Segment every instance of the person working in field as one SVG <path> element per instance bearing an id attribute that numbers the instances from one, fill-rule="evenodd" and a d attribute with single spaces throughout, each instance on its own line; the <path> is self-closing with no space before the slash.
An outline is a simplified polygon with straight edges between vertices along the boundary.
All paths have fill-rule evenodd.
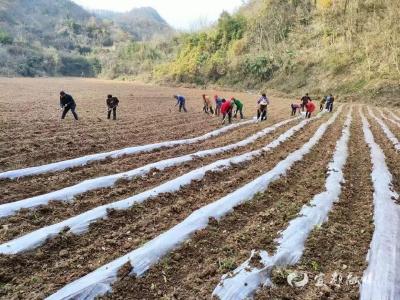
<path id="1" fill-rule="evenodd" d="M 306 95 L 301 98 L 301 105 L 302 111 L 304 111 L 308 102 L 311 101 L 311 98 L 310 98 L 308 93 L 306 93 Z"/>
<path id="2" fill-rule="evenodd" d="M 217 95 L 215 95 L 214 98 L 216 107 L 215 111 L 215 115 L 219 117 L 221 113 L 222 101 L 222 99 Z"/>
<path id="3" fill-rule="evenodd" d="M 270 103 L 269 99 L 268 98 L 264 92 L 257 102 L 258 106 L 257 113 L 257 121 L 263 121 L 267 120 L 267 108 Z"/>
<path id="4" fill-rule="evenodd" d="M 311 118 L 311 114 L 315 111 L 315 107 L 316 108 L 314 103 L 313 103 L 311 99 L 310 99 L 306 105 L 306 118 Z"/>
<path id="5" fill-rule="evenodd" d="M 334 111 L 333 110 L 333 106 L 335 99 L 331 93 L 327 98 L 327 100 L 326 109 L 330 112 Z"/>
<path id="6" fill-rule="evenodd" d="M 113 95 L 108 95 L 106 101 L 106 102 L 108 109 L 108 113 L 107 118 L 110 119 L 111 117 L 111 111 L 113 114 L 113 120 L 116 120 L 116 113 L 119 102 L 119 99 L 116 97 L 111 96 Z"/>
<path id="7" fill-rule="evenodd" d="M 227 117 L 230 125 L 231 124 L 232 118 L 232 113 L 233 105 L 231 101 L 227 101 L 224 99 L 222 99 L 221 114 L 222 112 L 223 117 L 222 124 L 225 124 L 226 120 Z"/>
<path id="8" fill-rule="evenodd" d="M 174 95 L 174 97 L 177 101 L 176 105 L 174 106 L 178 106 L 179 104 L 179 111 L 180 113 L 183 109 L 184 112 L 187 112 L 186 105 L 185 107 L 186 100 L 184 96 L 180 95 Z"/>
<path id="9" fill-rule="evenodd" d="M 299 112 L 300 114 L 301 106 L 301 105 L 296 103 L 292 103 L 291 106 L 291 116 L 296 116 L 297 112 Z"/>
<path id="10" fill-rule="evenodd" d="M 212 114 L 214 114 L 214 111 L 212 106 L 211 103 L 209 96 L 208 96 L 204 94 L 202 95 L 204 104 L 203 109 L 204 112 L 208 114 L 209 114 L 209 112 Z"/>
<path id="11" fill-rule="evenodd" d="M 237 118 L 238 111 L 240 114 L 240 118 L 242 119 L 244 118 L 243 113 L 243 103 L 239 100 L 233 97 L 231 99 L 231 103 L 232 101 L 235 107 L 236 107 L 234 115 L 234 118 Z"/>
<path id="12" fill-rule="evenodd" d="M 60 106 L 63 110 L 62 114 L 61 119 L 65 119 L 67 113 L 71 110 L 72 113 L 76 121 L 77 119 L 78 121 L 78 116 L 76 112 L 75 113 L 76 108 L 76 104 L 72 96 L 68 94 L 67 94 L 63 91 L 61 91 L 60 94 Z"/>
<path id="13" fill-rule="evenodd" d="M 323 110 L 326 104 L 327 100 L 327 96 L 323 96 L 323 97 L 320 102 L 320 111 L 324 111 Z"/>

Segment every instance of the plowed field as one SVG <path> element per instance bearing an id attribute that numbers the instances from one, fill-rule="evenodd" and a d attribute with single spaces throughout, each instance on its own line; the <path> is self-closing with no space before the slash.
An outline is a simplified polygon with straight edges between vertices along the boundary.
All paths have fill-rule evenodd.
<path id="1" fill-rule="evenodd" d="M 271 101 L 267 122 L 254 121 L 258 94 L 223 91 L 161 87 L 112 81 L 67 78 L 49 79 L 4 79 L 0 81 L 1 144 L 0 158 L 0 299 L 7 299 L 168 299 L 244 299 L 253 297 L 259 299 L 400 299 L 400 213 L 398 193 L 400 189 L 400 121 L 398 112 L 359 104 L 335 104 L 334 112 L 316 112 L 311 119 L 290 116 L 290 97 L 267 91 Z M 221 125 L 221 118 L 203 113 L 202 93 L 227 97 L 235 96 L 244 103 L 245 120 L 233 119 L 234 125 Z M 79 122 L 70 115 L 61 121 L 58 96 L 61 89 L 75 97 Z M 111 93 L 120 99 L 117 121 L 106 119 L 105 96 Z M 186 96 L 188 113 L 178 112 L 173 94 Z M 55 164 L 61 168 L 49 170 Z"/>

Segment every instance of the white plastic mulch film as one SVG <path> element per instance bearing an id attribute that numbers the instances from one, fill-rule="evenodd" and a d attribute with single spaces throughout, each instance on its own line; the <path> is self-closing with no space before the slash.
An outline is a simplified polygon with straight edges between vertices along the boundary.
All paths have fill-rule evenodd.
<path id="1" fill-rule="evenodd" d="M 400 128 L 400 121 L 396 121 L 395 119 L 391 118 L 383 113 L 384 112 L 380 111 L 380 114 L 382 118 L 390 122 Z"/>
<path id="2" fill-rule="evenodd" d="M 91 162 L 104 160 L 108 158 L 117 158 L 126 155 L 131 155 L 145 152 L 149 152 L 158 149 L 172 147 L 185 144 L 192 144 L 197 142 L 206 140 L 212 137 L 217 136 L 234 128 L 257 122 L 253 120 L 249 120 L 224 127 L 213 131 L 198 137 L 188 139 L 169 141 L 126 148 L 109 152 L 94 154 L 63 161 L 48 164 L 34 167 L 30 167 L 16 170 L 8 171 L 0 173 L 0 179 L 14 179 L 29 176 L 59 171 L 80 166 L 83 166 Z"/>
<path id="3" fill-rule="evenodd" d="M 163 170 L 169 167 L 176 166 L 200 157 L 215 155 L 241 147 L 243 147 L 254 142 L 258 139 L 272 132 L 282 126 L 299 118 L 297 118 L 283 121 L 264 129 L 245 139 L 236 143 L 217 148 L 200 151 L 190 154 L 178 157 L 163 160 L 153 163 L 125 172 L 86 180 L 72 186 L 41 195 L 24 199 L 10 203 L 0 205 L 0 218 L 12 215 L 16 213 L 21 209 L 30 209 L 42 205 L 46 205 L 50 201 L 70 201 L 80 194 L 97 189 L 111 187 L 120 179 L 131 180 L 136 177 L 147 175 L 153 169 Z"/>
<path id="4" fill-rule="evenodd" d="M 0 245 L 0 254 L 14 254 L 35 248 L 39 246 L 48 239 L 56 235 L 67 228 L 72 232 L 78 234 L 84 232 L 90 224 L 98 220 L 107 216 L 109 210 L 124 210 L 128 209 L 137 203 L 141 203 L 160 194 L 174 192 L 189 184 L 193 181 L 202 179 L 208 171 L 222 171 L 232 165 L 252 160 L 267 151 L 271 151 L 296 133 L 313 119 L 306 119 L 291 128 L 263 148 L 225 159 L 219 160 L 208 165 L 201 167 L 160 185 L 144 192 L 122 200 L 94 208 L 88 211 L 58 223 L 44 227 L 15 239 Z"/>
<path id="5" fill-rule="evenodd" d="M 178 246 L 196 231 L 206 227 L 210 218 L 219 219 L 230 212 L 235 207 L 252 199 L 254 195 L 267 189 L 270 183 L 283 176 L 292 165 L 303 158 L 318 142 L 322 137 L 328 128 L 336 119 L 342 107 L 340 107 L 327 122 L 323 123 L 307 143 L 303 145 L 300 149 L 292 153 L 285 159 L 278 163 L 273 169 L 233 192 L 218 200 L 195 211 L 187 218 L 182 222 L 147 243 L 141 247 L 79 279 L 69 284 L 48 298 L 49 300 L 70 299 L 92 299 L 105 293 L 111 291 L 111 284 L 117 280 L 117 272 L 125 263 L 130 262 L 133 267 L 132 275 L 140 276 L 151 266 L 158 262 L 162 257 Z"/>
<path id="6" fill-rule="evenodd" d="M 370 149 L 372 168 L 371 178 L 373 183 L 374 191 L 373 197 L 374 201 L 374 220 L 375 230 L 372 239 L 367 259 L 368 265 L 362 280 L 361 291 L 361 300 L 395 300 L 400 299 L 400 206 L 393 201 L 400 196 L 394 191 L 392 183 L 392 176 L 385 161 L 385 156 L 383 151 L 380 146 L 376 143 L 373 135 L 370 129 L 370 125 L 360 109 L 365 140 Z"/>
<path id="7" fill-rule="evenodd" d="M 223 300 L 244 299 L 250 297 L 262 286 L 268 286 L 271 284 L 270 275 L 272 268 L 279 266 L 294 265 L 299 261 L 303 254 L 305 241 L 314 228 L 321 225 L 327 221 L 329 213 L 335 201 L 337 201 L 341 193 L 341 185 L 344 181 L 343 172 L 348 156 L 348 147 L 350 136 L 350 128 L 352 120 L 352 108 L 348 114 L 342 132 L 341 138 L 337 141 L 335 150 L 332 161 L 328 164 L 328 176 L 325 183 L 325 191 L 319 194 L 315 195 L 308 205 L 304 205 L 296 218 L 291 221 L 278 240 L 278 248 L 274 255 L 270 256 L 266 251 L 252 251 L 251 257 L 235 270 L 223 276 L 221 281 L 215 289 L 213 295 Z M 251 265 L 251 260 L 256 253 L 261 260 L 259 261 L 264 267 L 255 267 Z"/>
<path id="8" fill-rule="evenodd" d="M 375 119 L 386 136 L 391 142 L 396 150 L 399 151 L 400 151 L 400 143 L 396 136 L 393 133 L 389 128 L 383 121 L 383 120 L 377 117 L 369 107 L 368 110 L 371 117 Z"/>
<path id="9" fill-rule="evenodd" d="M 399 123 L 400 121 L 400 117 L 391 111 L 390 111 L 387 109 L 386 109 L 389 113 L 391 117 L 398 121 Z"/>

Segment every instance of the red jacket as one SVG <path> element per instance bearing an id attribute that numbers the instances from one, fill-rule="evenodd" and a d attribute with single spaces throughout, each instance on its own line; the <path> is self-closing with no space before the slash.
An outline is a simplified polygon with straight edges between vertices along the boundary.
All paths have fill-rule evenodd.
<path id="1" fill-rule="evenodd" d="M 315 111 L 315 107 L 316 108 L 314 103 L 310 101 L 310 103 L 309 101 L 306 105 L 307 112 L 310 112 L 311 113 Z"/>
<path id="2" fill-rule="evenodd" d="M 232 106 L 230 101 L 226 101 L 226 102 L 222 104 L 221 109 L 221 113 L 224 113 L 222 114 L 228 113 L 231 108 L 232 110 Z"/>

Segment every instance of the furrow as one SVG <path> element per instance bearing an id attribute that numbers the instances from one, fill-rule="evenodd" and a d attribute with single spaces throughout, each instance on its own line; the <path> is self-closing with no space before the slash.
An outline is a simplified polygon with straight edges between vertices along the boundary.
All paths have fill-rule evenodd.
<path id="1" fill-rule="evenodd" d="M 17 255 L 0 256 L 1 275 L 14 273 L 12 281 L 6 281 L 7 295 L 11 294 L 33 299 L 42 298 L 65 284 L 86 274 L 137 247 L 161 234 L 189 216 L 194 210 L 219 199 L 234 189 L 255 178 L 270 169 L 292 151 L 307 141 L 320 124 L 311 124 L 307 130 L 291 138 L 280 146 L 278 151 L 267 152 L 251 163 L 236 164 L 222 172 L 208 172 L 201 181 L 193 181 L 190 185 L 181 188 L 178 192 L 161 194 L 150 201 L 137 205 L 126 211 L 110 211 L 107 219 L 99 221 L 91 225 L 88 232 L 83 235 L 74 235 L 62 233 L 35 250 Z M 40 283 L 31 284 L 34 277 L 41 278 Z M 223 178 L 224 185 L 219 184 Z M 46 268 L 41 267 L 45 264 Z M 60 252 L 62 256 L 60 261 Z"/>
<path id="2" fill-rule="evenodd" d="M 387 166 L 384 153 L 375 140 L 370 128 L 369 122 L 360 110 L 363 125 L 363 129 L 365 140 L 369 147 L 373 167 L 371 175 L 374 188 L 374 218 L 375 230 L 373 235 L 369 253 L 367 258 L 368 262 L 368 266 L 363 276 L 361 288 L 361 299 L 397 299 L 400 294 L 400 274 L 398 271 L 400 267 L 400 206 L 394 202 L 400 196 L 392 189 L 392 175 Z"/>
<path id="3" fill-rule="evenodd" d="M 118 201 L 132 195 L 133 193 L 138 194 L 164 183 L 173 178 L 181 176 L 197 168 L 210 164 L 217 160 L 225 159 L 233 155 L 239 155 L 259 148 L 279 137 L 284 132 L 290 127 L 286 125 L 246 146 L 230 151 L 213 156 L 200 157 L 162 170 L 150 169 L 150 173 L 129 181 L 125 180 L 120 180 L 111 187 L 99 189 L 84 193 L 76 197 L 76 201 L 51 201 L 45 206 L 40 206 L 35 209 L 24 209 L 20 211 L 15 215 L 0 219 L 0 229 L 3 225 L 7 230 L 0 230 L 0 242 L 4 242 L 12 239 L 45 226 L 53 224 L 72 217 L 99 206 Z"/>
<path id="4" fill-rule="evenodd" d="M 104 160 L 108 158 L 117 158 L 126 155 L 130 155 L 145 152 L 153 151 L 157 149 L 168 147 L 172 147 L 183 144 L 192 144 L 221 134 L 229 131 L 237 127 L 254 123 L 254 121 L 250 120 L 227 126 L 213 131 L 201 136 L 195 138 L 169 141 L 152 144 L 138 146 L 126 148 L 109 152 L 94 154 L 76 158 L 74 159 L 63 161 L 40 166 L 21 169 L 0 173 L 0 179 L 13 179 L 46 173 L 59 171 L 79 166 L 85 165 L 94 161 Z"/>
<path id="5" fill-rule="evenodd" d="M 134 178 L 146 175 L 153 169 L 159 170 L 163 170 L 169 167 L 176 166 L 191 161 L 196 158 L 200 158 L 208 156 L 212 156 L 246 146 L 254 142 L 258 139 L 293 121 L 293 119 L 289 119 L 278 123 L 259 132 L 243 140 L 236 143 L 216 148 L 204 150 L 182 156 L 172 158 L 148 164 L 142 167 L 116 174 L 90 179 L 69 187 L 42 195 L 21 200 L 0 206 L 0 218 L 13 214 L 20 209 L 25 208 L 31 208 L 46 204 L 50 201 L 72 201 L 76 196 L 89 191 L 97 189 L 111 187 L 119 180 L 131 180 Z"/>
<path id="6" fill-rule="evenodd" d="M 150 266 L 156 263 L 159 259 L 181 243 L 197 230 L 202 229 L 207 226 L 210 217 L 219 219 L 228 213 L 236 206 L 252 199 L 256 193 L 264 191 L 269 184 L 285 174 L 288 169 L 296 162 L 302 159 L 320 140 L 329 126 L 334 123 L 338 115 L 337 111 L 327 122 L 320 126 L 311 139 L 298 150 L 293 152 L 268 172 L 217 201 L 205 206 L 194 212 L 185 220 L 156 238 L 150 241 L 143 246 L 124 256 L 102 267 L 80 279 L 68 285 L 47 299 L 65 299 L 84 296 L 91 299 L 110 290 L 110 284 L 116 280 L 118 270 L 129 261 L 133 267 L 132 274 L 140 275 L 147 271 Z"/>
<path id="7" fill-rule="evenodd" d="M 113 286 L 113 293 L 104 298 L 111 299 L 125 299 L 129 296 L 133 299 L 171 298 L 182 299 L 204 299 L 208 298 L 224 273 L 235 268 L 240 261 L 245 260 L 251 249 L 272 243 L 273 236 L 300 210 L 301 206 L 309 201 L 311 195 L 321 192 L 326 174 L 325 167 L 329 162 L 339 135 L 342 122 L 340 121 L 332 125 L 315 148 L 292 166 L 285 176 L 272 183 L 264 193 L 257 194 L 253 200 L 236 207 L 234 211 L 219 221 L 212 220 L 205 229 L 198 231 L 178 249 L 165 257 L 142 278 L 133 278 L 125 276 Z"/>
<path id="8" fill-rule="evenodd" d="M 400 143 L 399 141 L 393 133 L 383 121 L 374 114 L 370 108 L 368 108 L 369 115 L 378 123 L 382 130 L 393 145 L 396 150 L 399 151 L 400 151 Z"/>
<path id="9" fill-rule="evenodd" d="M 325 184 L 325 191 L 314 196 L 309 205 L 304 205 L 297 217 L 291 221 L 288 227 L 282 233 L 278 241 L 279 245 L 274 255 L 270 256 L 267 251 L 253 251 L 251 258 L 249 259 L 232 272 L 223 276 L 221 281 L 212 293 L 220 299 L 245 299 L 254 295 L 261 285 L 271 285 L 270 275 L 272 268 L 279 266 L 295 265 L 300 259 L 304 250 L 304 244 L 312 230 L 317 226 L 320 226 L 327 221 L 328 214 L 332 207 L 334 202 L 338 200 L 341 193 L 341 185 L 344 181 L 343 172 L 348 156 L 348 144 L 350 137 L 351 116 L 352 112 L 350 108 L 343 130 L 341 138 L 338 140 L 332 162 L 328 165 L 328 172 Z"/>
<path id="10" fill-rule="evenodd" d="M 177 191 L 183 186 L 190 184 L 194 180 L 200 180 L 205 176 L 206 172 L 215 171 L 222 171 L 234 164 L 251 161 L 265 153 L 272 150 L 277 147 L 300 130 L 312 120 L 307 118 L 284 133 L 275 140 L 266 146 L 260 149 L 245 153 L 241 155 L 217 161 L 210 164 L 194 170 L 154 188 L 120 201 L 97 207 L 91 210 L 67 220 L 41 229 L 10 242 L 0 245 L 0 253 L 7 254 L 12 254 L 31 249 L 39 245 L 49 238 L 60 232 L 65 228 L 69 228 L 73 233 L 80 233 L 86 230 L 91 223 L 107 216 L 107 212 L 112 209 L 121 210 L 125 210 L 131 207 L 135 204 L 143 202 L 162 193 L 169 193 Z M 29 200 L 25 205 L 32 205 Z M 47 200 L 39 204 L 47 203 Z"/>

